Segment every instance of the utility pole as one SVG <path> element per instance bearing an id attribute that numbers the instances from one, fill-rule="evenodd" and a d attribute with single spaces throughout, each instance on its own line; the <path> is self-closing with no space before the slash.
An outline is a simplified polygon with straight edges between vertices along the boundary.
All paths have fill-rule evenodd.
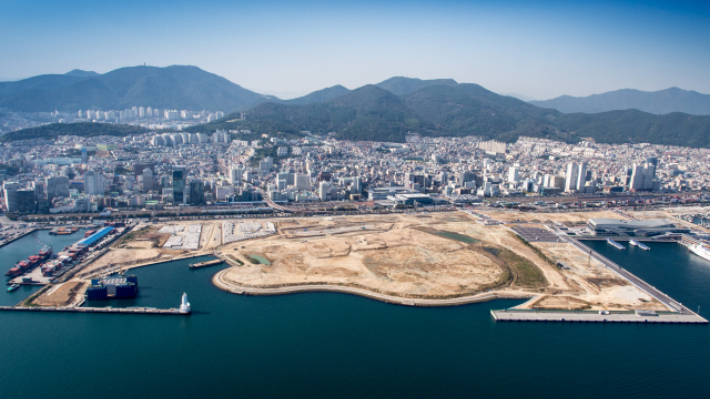
<path id="1" fill-rule="evenodd" d="M 591 257 L 592 251 L 590 250 L 588 254 L 589 255 L 588 260 L 588 267 L 590 267 L 591 263 Z"/>

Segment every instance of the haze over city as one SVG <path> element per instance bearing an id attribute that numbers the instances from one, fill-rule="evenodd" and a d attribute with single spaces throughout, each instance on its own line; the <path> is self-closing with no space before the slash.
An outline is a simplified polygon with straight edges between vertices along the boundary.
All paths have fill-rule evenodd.
<path id="1" fill-rule="evenodd" d="M 452 78 L 460 82 L 477 83 L 498 93 L 516 93 L 527 99 L 548 99 L 564 94 L 582 96 L 624 88 L 653 91 L 675 86 L 710 94 L 710 78 L 706 71 L 710 62 L 710 8 L 706 2 L 566 1 L 444 1 L 311 1 L 294 3 L 285 1 L 209 1 L 197 3 L 174 1 L 99 3 L 87 1 L 51 1 L 3 2 L 0 8 L 0 52 L 5 60 L 0 67 L 0 78 L 17 79 L 48 73 L 64 73 L 76 68 L 104 73 L 123 66 L 144 64 L 162 66 L 177 64 L 196 65 L 254 91 L 289 98 L 338 84 L 352 89 L 397 75 L 426 79 Z"/>

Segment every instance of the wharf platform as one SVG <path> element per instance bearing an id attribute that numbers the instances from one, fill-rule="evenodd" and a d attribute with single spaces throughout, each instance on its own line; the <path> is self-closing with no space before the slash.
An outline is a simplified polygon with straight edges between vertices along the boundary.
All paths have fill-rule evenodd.
<path id="1" fill-rule="evenodd" d="M 41 313 L 50 312 L 81 313 L 103 313 L 126 314 L 145 314 L 168 315 L 189 315 L 191 312 L 184 312 L 179 309 L 174 308 L 164 309 L 145 307 L 115 308 L 111 307 L 75 307 L 71 306 L 61 307 L 48 307 L 8 306 L 0 306 L 0 311 L 20 311 Z"/>
<path id="2" fill-rule="evenodd" d="M 189 266 L 190 269 L 196 269 L 211 266 L 223 264 L 225 262 L 221 259 L 216 259 L 214 260 L 197 263 L 191 264 Z"/>
<path id="3" fill-rule="evenodd" d="M 10 244 L 15 241 L 28 235 L 33 233 L 39 229 L 37 228 L 29 228 L 31 229 L 25 231 L 14 237 L 10 239 L 1 240 L 0 243 L 0 247 Z"/>
<path id="4" fill-rule="evenodd" d="M 540 312 L 532 311 L 510 310 L 491 310 L 491 314 L 496 321 L 529 322 L 560 322 L 583 323 L 638 323 L 661 324 L 708 324 L 708 320 L 696 314 L 664 313 L 660 313 L 656 315 L 638 315 L 634 313 L 611 313 L 606 315 L 589 312 L 562 312 L 546 311 Z"/>
<path id="5" fill-rule="evenodd" d="M 663 304 L 670 310 L 679 314 L 688 316 L 697 315 L 691 310 L 641 279 L 610 260 L 601 254 L 593 250 L 573 237 L 564 234 L 560 236 L 562 240 L 571 244 L 578 248 L 584 253 L 594 258 L 615 274 L 627 281 Z"/>
<path id="6" fill-rule="evenodd" d="M 618 242 L 627 242 L 633 239 L 639 242 L 677 242 L 681 239 L 676 236 L 657 236 L 651 237 L 629 236 L 606 236 L 584 235 L 578 235 L 574 236 L 570 236 L 577 240 L 588 241 L 605 241 L 610 238 Z"/>

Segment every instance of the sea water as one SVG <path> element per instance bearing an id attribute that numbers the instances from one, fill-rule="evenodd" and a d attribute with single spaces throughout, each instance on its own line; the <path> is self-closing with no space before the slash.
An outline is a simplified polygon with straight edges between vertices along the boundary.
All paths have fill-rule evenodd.
<path id="1" fill-rule="evenodd" d="M 347 294 L 314 293 L 273 296 L 241 296 L 220 291 L 211 284 L 211 277 L 225 266 L 190 270 L 187 265 L 205 258 L 168 263 L 132 270 L 139 278 L 139 297 L 122 302 L 129 306 L 178 307 L 182 293 L 187 292 L 194 314 L 187 316 L 0 312 L 0 387 L 5 398 L 61 398 L 90 397 L 113 398 L 196 398 L 219 397 L 266 398 L 442 398 L 446 397 L 573 398 L 628 397 L 705 397 L 710 387 L 710 327 L 703 325 L 589 324 L 554 323 L 497 323 L 490 317 L 490 310 L 514 306 L 521 301 L 497 301 L 456 307 L 424 308 L 393 305 Z M 602 242 L 586 243 L 686 305 L 710 309 L 710 263 L 694 257 L 678 244 L 650 244 L 651 251 L 619 251 Z"/>

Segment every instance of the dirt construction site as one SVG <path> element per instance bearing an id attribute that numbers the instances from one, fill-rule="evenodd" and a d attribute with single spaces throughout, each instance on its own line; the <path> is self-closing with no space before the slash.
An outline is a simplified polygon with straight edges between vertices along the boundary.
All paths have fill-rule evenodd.
<path id="1" fill-rule="evenodd" d="M 219 248 L 222 254 L 243 264 L 233 266 L 224 276 L 223 281 L 234 286 L 269 288 L 322 284 L 363 288 L 379 293 L 406 298 L 444 299 L 486 293 L 498 293 L 502 295 L 537 297 L 525 307 L 544 309 L 626 310 L 633 309 L 666 310 L 664 306 L 634 286 L 619 278 L 603 266 L 569 244 L 557 243 L 525 243 L 505 225 L 485 226 L 476 222 L 476 218 L 460 211 L 451 213 L 286 219 L 276 220 L 277 234 L 265 238 L 232 243 Z M 563 262 L 567 268 L 558 267 L 557 262 Z"/>
<path id="2" fill-rule="evenodd" d="M 198 230 L 194 222 L 140 225 L 114 245 L 106 254 L 90 265 L 70 284 L 37 298 L 48 303 L 63 303 L 71 300 L 93 274 L 119 267 L 124 270 L 173 257 L 218 253 L 231 267 L 220 275 L 223 283 L 233 287 L 268 289 L 322 285 L 357 288 L 393 297 L 440 300 L 495 293 L 503 297 L 534 297 L 522 307 L 536 309 L 605 310 L 629 310 L 634 309 L 667 310 L 663 305 L 634 286 L 623 280 L 570 244 L 554 242 L 524 242 L 512 230 L 515 225 L 485 225 L 478 223 L 476 217 L 463 212 L 442 213 L 261 219 L 256 220 L 238 219 L 203 222 Z M 166 242 L 176 241 L 175 236 L 191 230 L 199 236 L 197 250 L 166 248 Z M 276 229 L 263 236 L 234 235 L 238 232 L 251 231 L 262 227 Z M 543 224 L 527 224 L 529 228 L 544 229 Z"/>

